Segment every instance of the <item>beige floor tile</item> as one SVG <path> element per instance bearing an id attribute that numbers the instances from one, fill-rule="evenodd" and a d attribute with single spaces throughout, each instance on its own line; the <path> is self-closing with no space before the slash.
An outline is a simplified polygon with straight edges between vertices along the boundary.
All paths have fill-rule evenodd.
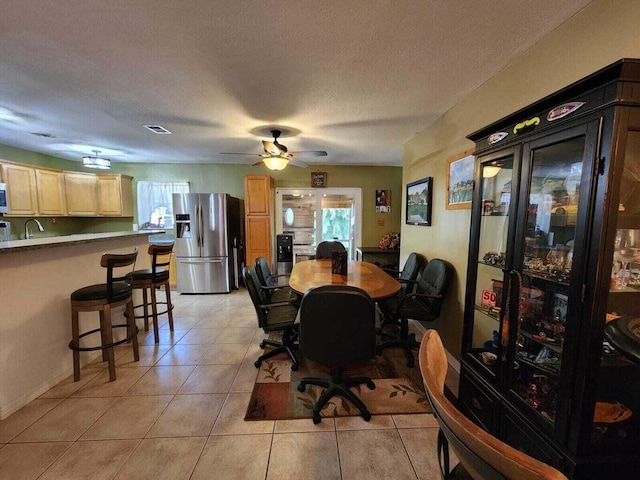
<path id="1" fill-rule="evenodd" d="M 248 353 L 241 364 L 230 390 L 232 392 L 252 392 L 259 370 L 255 367 L 254 363 L 259 354 L 257 351 L 249 357 Z M 252 350 L 251 345 L 248 350 Z"/>
<path id="2" fill-rule="evenodd" d="M 0 443 L 7 443 L 20 433 L 39 419 L 48 412 L 61 403 L 62 399 L 36 399 L 31 402 L 5 419 L 0 422 Z"/>
<path id="3" fill-rule="evenodd" d="M 51 398 L 58 398 L 60 399 L 67 398 L 85 385 L 99 374 L 104 369 L 92 369 L 90 370 L 81 370 L 81 377 L 79 381 L 74 382 L 73 375 L 71 375 L 50 389 L 39 397 L 40 399 Z"/>
<path id="4" fill-rule="evenodd" d="M 400 429 L 405 428 L 434 427 L 437 427 L 438 425 L 437 421 L 433 415 L 434 414 L 428 414 L 418 414 L 396 415 L 392 415 L 396 428 Z"/>
<path id="5" fill-rule="evenodd" d="M 206 480 L 210 479 L 221 480 L 265 480 L 272 438 L 272 434 L 262 434 L 260 435 L 238 435 L 210 437 L 199 460 L 191 480 Z"/>
<path id="6" fill-rule="evenodd" d="M 151 367 L 147 373 L 134 385 L 127 391 L 126 395 L 153 395 L 176 394 L 195 367 L 191 366 L 158 366 L 156 367 Z"/>
<path id="7" fill-rule="evenodd" d="M 441 478 L 437 455 L 437 442 L 438 428 L 416 428 L 398 430 L 412 464 L 420 480 L 438 480 Z M 452 451 L 451 466 L 457 465 L 457 460 Z"/>
<path id="8" fill-rule="evenodd" d="M 298 433 L 276 434 L 273 437 L 267 480 L 277 480 L 285 478 L 322 479 L 341 479 L 340 466 L 335 432 L 311 432 L 309 433 Z"/>
<path id="9" fill-rule="evenodd" d="M 109 381 L 108 371 L 103 371 L 83 387 L 74 393 L 71 397 L 95 397 L 122 396 L 151 368 L 144 366 L 139 367 L 116 368 L 116 380 L 112 382 Z"/>
<path id="10" fill-rule="evenodd" d="M 332 417 L 327 418 L 323 418 L 319 424 L 314 424 L 311 418 L 284 420 L 276 420 L 274 432 L 277 433 L 290 433 L 307 432 L 330 431 L 336 431 L 335 419 Z"/>
<path id="11" fill-rule="evenodd" d="M 107 441 L 98 441 L 76 442 L 47 470 L 40 480 L 111 480 L 137 446 L 140 440 L 109 440 Z"/>
<path id="12" fill-rule="evenodd" d="M 241 328 L 237 327 L 228 327 L 224 329 L 221 335 L 217 337 L 215 343 L 228 343 L 232 344 L 237 343 L 242 344 L 246 344 L 250 343 L 255 333 L 255 326 L 248 327 Z"/>
<path id="13" fill-rule="evenodd" d="M 151 366 L 155 365 L 157 362 L 171 347 L 170 345 L 139 345 L 139 361 L 134 361 L 133 352 L 131 348 L 127 348 L 126 353 L 116 360 L 116 367 L 128 367 Z"/>
<path id="14" fill-rule="evenodd" d="M 156 480 L 185 480 L 189 479 L 206 442 L 206 437 L 144 439 L 134 453 L 128 460 L 115 478 L 117 480 L 151 479 Z"/>
<path id="15" fill-rule="evenodd" d="M 173 319 L 174 329 L 187 331 L 195 326 L 200 321 L 200 317 L 196 316 L 192 316 L 176 315 L 174 313 Z M 169 329 L 168 317 L 164 316 L 164 320 L 159 329 Z"/>
<path id="16" fill-rule="evenodd" d="M 224 332 L 220 329 L 216 328 L 193 328 L 186 333 L 176 344 L 182 345 L 189 344 L 213 344 L 218 336 Z"/>
<path id="17" fill-rule="evenodd" d="M 196 394 L 194 395 L 176 395 L 155 423 L 146 436 L 150 438 L 155 437 L 209 436 L 216 419 L 226 399 L 226 394 Z"/>
<path id="18" fill-rule="evenodd" d="M 28 442 L 69 441 L 77 440 L 117 399 L 108 397 L 106 398 L 71 398 L 64 400 L 14 439 L 13 443 Z"/>
<path id="19" fill-rule="evenodd" d="M 362 430 L 395 428 L 395 426 L 391 415 L 373 415 L 370 421 L 366 422 L 361 416 L 355 416 L 335 417 L 336 430 Z"/>
<path id="20" fill-rule="evenodd" d="M 228 393 L 239 369 L 239 365 L 198 365 L 193 371 L 189 377 L 184 383 L 180 389 L 179 393 L 183 394 L 198 393 Z"/>
<path id="21" fill-rule="evenodd" d="M 212 345 L 173 345 L 162 358 L 159 359 L 156 366 L 177 365 L 198 365 L 202 359 L 212 347 Z"/>
<path id="22" fill-rule="evenodd" d="M 339 453 L 341 461 L 343 480 L 350 480 L 367 478 L 400 480 L 417 478 L 398 433 L 394 428 L 384 430 L 346 431 L 337 431 Z"/>
<path id="23" fill-rule="evenodd" d="M 274 421 L 245 421 L 244 418 L 250 397 L 250 393 L 230 393 L 217 419 L 211 435 L 261 434 L 259 433 L 272 433 L 274 428 Z"/>
<path id="24" fill-rule="evenodd" d="M 213 305 L 196 305 L 195 303 L 187 306 L 179 306 L 174 309 L 174 315 L 187 316 L 196 316 L 200 317 L 205 316 L 209 314 L 213 311 Z"/>
<path id="25" fill-rule="evenodd" d="M 134 438 L 143 438 L 173 398 L 170 394 L 160 396 L 144 396 L 122 397 L 94 424 L 82 435 L 81 440 L 129 439 Z"/>
<path id="26" fill-rule="evenodd" d="M 19 480 L 30 480 L 38 478 L 71 444 L 67 442 L 53 442 L 49 443 L 11 444 L 0 448 L 0 478 L 4 479 Z"/>
<path id="27" fill-rule="evenodd" d="M 201 365 L 224 364 L 234 364 L 238 365 L 241 364 L 247 351 L 248 347 L 248 343 L 214 343 L 207 353 L 202 359 L 200 363 Z"/>
<path id="28" fill-rule="evenodd" d="M 173 345 L 179 342 L 184 336 L 187 332 L 187 330 L 182 330 L 174 329 L 174 331 L 167 329 L 159 329 L 159 345 Z M 152 329 L 138 341 L 140 345 L 155 345 L 155 338 Z"/>

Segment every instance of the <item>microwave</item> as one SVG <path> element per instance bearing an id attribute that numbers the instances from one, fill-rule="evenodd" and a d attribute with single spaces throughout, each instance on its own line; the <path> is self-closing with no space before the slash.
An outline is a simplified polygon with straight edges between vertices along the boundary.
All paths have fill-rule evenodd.
<path id="1" fill-rule="evenodd" d="M 0 213 L 7 213 L 8 211 L 8 199 L 6 185 L 5 183 L 0 183 Z"/>

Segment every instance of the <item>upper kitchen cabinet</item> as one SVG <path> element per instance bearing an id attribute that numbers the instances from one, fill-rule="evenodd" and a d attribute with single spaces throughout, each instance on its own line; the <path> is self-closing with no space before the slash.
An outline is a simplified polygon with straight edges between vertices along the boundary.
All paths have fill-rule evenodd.
<path id="1" fill-rule="evenodd" d="M 265 257 L 272 265 L 272 243 L 273 221 L 272 212 L 273 208 L 272 183 L 272 178 L 265 175 L 245 175 L 245 257 L 247 265 L 253 265 L 257 257 Z"/>
<path id="2" fill-rule="evenodd" d="M 270 216 L 272 207 L 272 181 L 271 177 L 263 175 L 245 175 L 245 216 Z"/>
<path id="3" fill-rule="evenodd" d="M 637 478 L 640 462 L 640 232 L 640 60 L 622 60 L 469 136 L 476 143 L 476 165 L 467 276 L 458 407 L 472 420 L 512 446 L 557 467 L 571 479 Z"/>
<path id="4" fill-rule="evenodd" d="M 9 163 L 1 163 L 2 179 L 7 185 L 8 204 L 9 209 L 6 215 L 21 216 L 29 216 L 38 214 L 38 203 L 35 168 L 31 167 Z"/>
<path id="5" fill-rule="evenodd" d="M 97 178 L 94 174 L 75 172 L 64 172 L 64 178 L 66 195 L 67 211 L 70 216 L 98 216 Z"/>
<path id="6" fill-rule="evenodd" d="M 35 172 L 37 189 L 38 209 L 40 215 L 62 216 L 67 214 L 65 193 L 64 178 L 63 173 L 59 171 L 36 168 Z"/>
<path id="7" fill-rule="evenodd" d="M 133 217 L 133 178 L 127 175 L 115 174 L 98 174 L 97 179 L 98 211 L 99 215 L 105 216 L 124 217 Z"/>

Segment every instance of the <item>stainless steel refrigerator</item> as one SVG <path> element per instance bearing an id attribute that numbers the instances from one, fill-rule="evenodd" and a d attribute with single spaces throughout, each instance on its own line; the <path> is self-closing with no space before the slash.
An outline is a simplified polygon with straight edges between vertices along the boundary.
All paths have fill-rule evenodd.
<path id="1" fill-rule="evenodd" d="M 181 293 L 228 293 L 233 289 L 237 289 L 240 265 L 241 226 L 240 200 L 225 194 L 217 194 L 173 194 L 173 211 L 175 223 L 175 246 L 177 290 Z"/>

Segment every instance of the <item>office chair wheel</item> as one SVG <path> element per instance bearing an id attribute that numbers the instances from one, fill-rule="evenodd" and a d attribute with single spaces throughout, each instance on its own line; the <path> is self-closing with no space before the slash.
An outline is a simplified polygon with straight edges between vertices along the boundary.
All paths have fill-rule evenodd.
<path id="1" fill-rule="evenodd" d="M 291 369 L 293 371 L 297 371 L 299 369 L 299 365 L 297 364 L 292 364 Z"/>
<path id="2" fill-rule="evenodd" d="M 370 412 L 366 411 L 364 412 L 362 412 L 362 418 L 367 422 L 369 422 L 371 418 L 371 416 Z"/>
<path id="3" fill-rule="evenodd" d="M 374 390 L 376 388 L 375 383 L 371 380 L 370 379 L 367 383 L 367 387 L 371 390 Z"/>
<path id="4" fill-rule="evenodd" d="M 305 390 L 305 384 L 302 382 L 300 382 L 297 387 L 298 391 L 300 392 L 304 392 Z"/>
<path id="5" fill-rule="evenodd" d="M 260 360 L 256 360 L 254 363 L 254 365 L 256 368 L 260 368 L 262 361 Z"/>
<path id="6" fill-rule="evenodd" d="M 262 350 L 263 349 L 265 348 L 266 344 L 264 340 L 259 344 L 259 346 Z"/>
<path id="7" fill-rule="evenodd" d="M 321 422 L 321 417 L 319 413 L 316 413 L 315 411 L 313 412 L 312 413 L 312 419 L 314 424 L 317 424 Z"/>

